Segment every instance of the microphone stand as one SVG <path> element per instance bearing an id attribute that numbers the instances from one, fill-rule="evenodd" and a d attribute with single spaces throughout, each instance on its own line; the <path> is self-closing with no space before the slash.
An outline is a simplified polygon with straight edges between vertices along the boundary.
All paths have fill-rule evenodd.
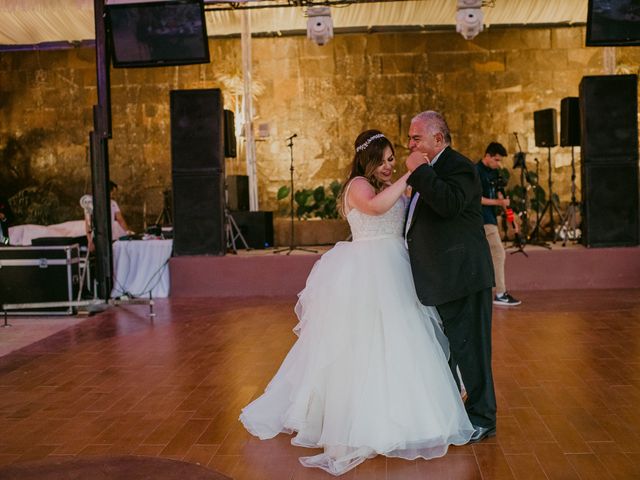
<path id="1" fill-rule="evenodd" d="M 520 183 L 522 194 L 520 209 L 521 217 L 521 231 L 519 234 L 516 228 L 515 218 L 511 223 L 514 230 L 514 239 L 513 246 L 516 250 L 510 254 L 521 253 L 526 257 L 529 255 L 524 251 L 527 241 L 527 236 L 529 229 L 529 223 L 527 211 L 527 191 L 524 182 L 526 174 L 526 154 L 522 151 L 517 132 L 513 132 L 518 148 L 518 152 L 514 156 L 514 160 L 513 169 L 520 168 Z M 506 199 L 506 193 L 502 194 Z"/>
<path id="2" fill-rule="evenodd" d="M 294 239 L 294 223 L 295 225 L 294 216 L 294 168 L 293 145 L 293 138 L 298 137 L 295 133 L 286 139 L 288 143 L 287 144 L 290 150 L 290 242 L 289 247 L 277 250 L 272 253 L 276 254 L 286 252 L 286 255 L 290 255 L 292 251 L 297 250 L 313 253 L 317 253 L 316 250 L 302 248 L 295 246 Z"/>

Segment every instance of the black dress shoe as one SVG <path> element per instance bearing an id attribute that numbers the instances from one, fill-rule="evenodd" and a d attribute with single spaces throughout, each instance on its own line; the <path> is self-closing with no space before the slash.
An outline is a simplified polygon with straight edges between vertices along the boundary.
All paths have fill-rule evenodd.
<path id="1" fill-rule="evenodd" d="M 490 427 L 483 427 L 474 425 L 474 432 L 470 439 L 468 443 L 476 443 L 481 441 L 486 438 L 491 437 L 496 435 L 496 426 Z"/>

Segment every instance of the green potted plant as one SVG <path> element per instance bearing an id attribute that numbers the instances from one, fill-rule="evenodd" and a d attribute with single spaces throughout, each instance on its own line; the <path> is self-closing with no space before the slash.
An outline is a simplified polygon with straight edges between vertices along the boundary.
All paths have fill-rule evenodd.
<path id="1" fill-rule="evenodd" d="M 313 188 L 304 188 L 295 191 L 293 196 L 294 204 L 294 215 L 296 219 L 294 227 L 295 243 L 299 245 L 315 245 L 332 244 L 345 239 L 349 236 L 349 228 L 345 220 L 341 219 L 338 210 L 338 198 L 342 185 L 337 181 L 333 181 L 327 189 L 324 185 Z M 285 245 L 289 243 L 291 223 L 290 219 L 285 219 L 283 215 L 275 221 L 276 245 Z M 291 192 L 289 186 L 281 186 L 277 193 L 277 201 L 281 201 L 290 198 Z M 279 209 L 280 213 L 286 211 L 290 214 L 290 207 L 286 209 Z"/>

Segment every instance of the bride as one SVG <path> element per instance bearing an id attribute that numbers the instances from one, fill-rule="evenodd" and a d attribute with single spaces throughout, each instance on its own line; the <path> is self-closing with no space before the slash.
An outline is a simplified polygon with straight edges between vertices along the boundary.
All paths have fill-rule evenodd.
<path id="1" fill-rule="evenodd" d="M 248 431 L 261 439 L 269 439 L 280 433 L 296 433 L 290 443 L 299 446 L 325 449 L 320 455 L 299 458 L 304 466 L 320 468 L 334 475 L 343 474 L 369 458 L 380 455 L 410 459 L 445 456 L 449 445 L 466 444 L 474 431 L 447 363 L 448 345 L 440 326 L 438 314 L 434 307 L 423 306 L 416 296 L 403 234 L 406 205 L 406 180 L 410 172 L 391 183 L 395 158 L 392 143 L 378 130 L 368 130 L 357 136 L 351 172 L 341 195 L 341 208 L 349 223 L 353 242 L 339 242 L 316 262 L 295 307 L 299 322 L 293 330 L 299 337 L 263 394 L 243 409 L 239 419 Z"/>

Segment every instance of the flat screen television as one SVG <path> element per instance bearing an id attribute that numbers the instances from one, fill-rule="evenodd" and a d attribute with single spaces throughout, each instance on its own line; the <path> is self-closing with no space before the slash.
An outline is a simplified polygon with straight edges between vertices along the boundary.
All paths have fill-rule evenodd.
<path id="1" fill-rule="evenodd" d="M 640 45 L 640 0 L 589 0 L 586 37 L 586 46 L 621 46 Z"/>
<path id="2" fill-rule="evenodd" d="M 135 2 L 128 2 L 121 0 L 111 0 L 107 5 L 108 28 L 110 33 L 113 67 L 142 67 L 167 66 L 206 63 L 210 62 L 204 7 L 202 0 L 139 0 Z"/>

